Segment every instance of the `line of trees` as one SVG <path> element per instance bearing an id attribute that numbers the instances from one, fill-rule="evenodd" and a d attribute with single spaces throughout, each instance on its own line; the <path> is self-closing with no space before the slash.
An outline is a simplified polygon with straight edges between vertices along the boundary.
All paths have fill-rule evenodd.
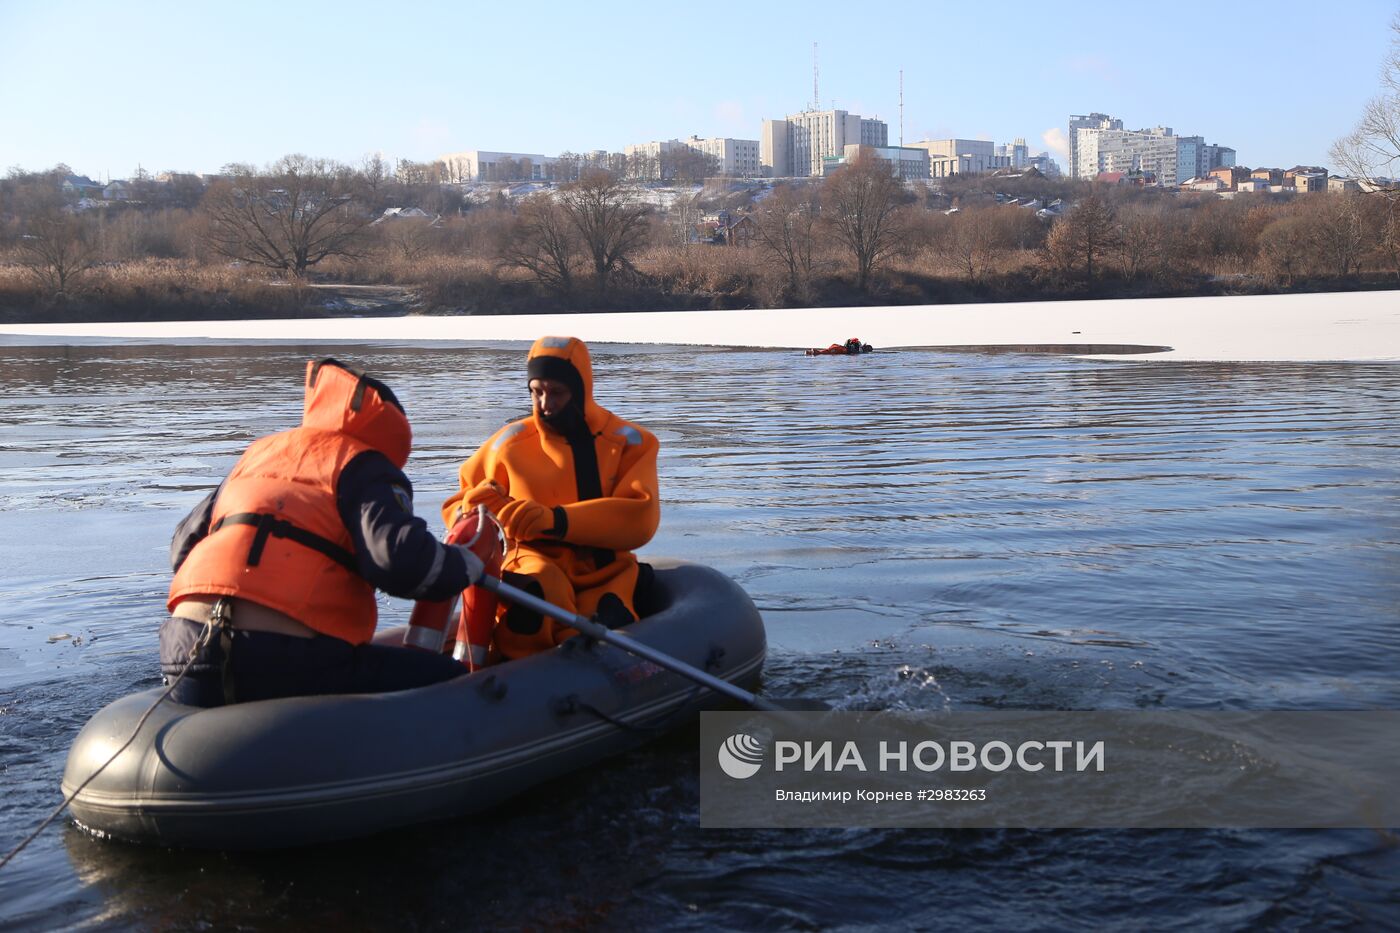
<path id="1" fill-rule="evenodd" d="M 1354 286 L 1364 278 L 1400 282 L 1400 213 L 1388 192 L 1283 196 L 1249 195 L 1226 201 L 1207 195 L 1028 178 L 949 179 L 940 190 L 905 186 L 869 153 L 827 178 L 763 188 L 738 184 L 707 187 L 695 196 L 683 191 L 665 206 L 617 173 L 580 160 L 577 178 L 524 198 L 465 203 L 460 190 L 406 176 L 373 159 L 354 167 L 293 154 L 261 169 L 233 164 L 189 207 L 158 198 L 122 207 L 77 211 L 59 192 L 65 166 L 48 173 L 13 173 L 0 183 L 0 304 L 115 300 L 117 269 L 128 284 L 152 276 L 178 282 L 181 301 L 198 306 L 212 279 L 193 270 L 230 270 L 247 279 L 274 274 L 297 284 L 310 279 L 416 286 L 428 306 L 472 310 L 795 306 L 871 302 L 921 302 L 1127 295 L 1212 294 L 1235 291 Z M 724 211 L 732 246 L 713 246 L 696 235 L 703 219 L 713 229 Z M 1033 209 L 1055 197 L 1072 206 L 1051 220 Z M 6 261 L 27 278 L 30 297 L 3 271 Z M 423 208 L 383 217 L 383 206 Z M 160 289 L 129 287 L 147 298 Z"/>

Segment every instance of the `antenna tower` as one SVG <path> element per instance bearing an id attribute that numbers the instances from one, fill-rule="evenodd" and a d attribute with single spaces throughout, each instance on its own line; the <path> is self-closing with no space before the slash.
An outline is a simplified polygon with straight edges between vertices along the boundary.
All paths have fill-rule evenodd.
<path id="1" fill-rule="evenodd" d="M 813 41 L 813 88 L 812 109 L 815 111 L 820 109 L 820 99 L 818 91 L 819 72 L 818 63 L 818 43 Z"/>
<path id="2" fill-rule="evenodd" d="M 904 142 L 904 125 L 903 121 L 904 117 L 903 84 L 903 73 L 901 68 L 899 74 L 899 144 L 902 149 Z"/>

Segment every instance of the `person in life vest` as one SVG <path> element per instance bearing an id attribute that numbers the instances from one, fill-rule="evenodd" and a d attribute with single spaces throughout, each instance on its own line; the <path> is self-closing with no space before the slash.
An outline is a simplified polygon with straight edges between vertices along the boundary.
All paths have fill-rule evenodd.
<path id="1" fill-rule="evenodd" d="M 651 567 L 639 563 L 631 552 L 650 541 L 659 523 L 657 460 L 659 441 L 648 431 L 611 413 L 594 402 L 591 360 L 585 343 L 572 337 L 540 337 L 527 356 L 528 385 L 532 400 L 532 415 L 501 428 L 459 468 L 460 490 L 444 503 L 443 514 L 449 528 L 466 511 L 483 504 L 497 517 L 507 540 L 503 579 L 556 605 L 614 627 L 636 620 L 636 596 L 649 584 Z M 575 630 L 523 607 L 502 604 L 495 632 L 495 647 L 507 660 L 546 650 L 575 634 Z"/>
<path id="2" fill-rule="evenodd" d="M 389 387 L 330 358 L 307 363 L 302 426 L 253 441 L 225 479 L 179 524 L 170 547 L 174 575 L 168 594 L 169 617 L 160 630 L 161 671 L 171 680 L 190 664 L 171 697 L 178 702 L 203 706 L 287 696 L 397 690 L 442 681 L 465 673 L 465 668 L 447 656 L 370 643 L 377 621 L 376 588 L 407 599 L 446 599 L 481 578 L 481 560 L 463 548 L 441 544 L 412 510 L 412 486 L 403 471 L 411 446 L 411 425 Z"/>
<path id="3" fill-rule="evenodd" d="M 805 354 L 809 356 L 826 355 L 857 355 L 872 352 L 873 348 L 870 344 L 863 344 L 860 339 L 852 337 L 847 339 L 844 344 L 831 344 L 826 349 L 816 348 L 806 350 Z"/>

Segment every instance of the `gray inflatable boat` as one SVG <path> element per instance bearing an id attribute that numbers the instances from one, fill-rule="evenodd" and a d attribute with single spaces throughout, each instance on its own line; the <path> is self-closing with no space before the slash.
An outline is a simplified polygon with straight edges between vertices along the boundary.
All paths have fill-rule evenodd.
<path id="1" fill-rule="evenodd" d="M 131 841 L 173 846 L 235 849 L 293 846 L 369 834 L 387 829 L 480 811 L 539 783 L 631 748 L 694 719 L 700 710 L 733 704 L 715 692 L 614 647 L 577 637 L 545 653 L 423 688 L 393 693 L 290 698 L 207 709 L 162 702 L 130 745 L 71 801 L 72 815 L 88 831 Z M 761 618 L 745 591 L 711 567 L 656 560 L 656 585 L 643 619 L 626 629 L 632 638 L 736 685 L 752 685 L 760 674 L 767 646 Z M 61 789 L 70 794 L 126 741 L 161 689 L 126 696 L 103 709 L 83 728 L 69 752 Z"/>

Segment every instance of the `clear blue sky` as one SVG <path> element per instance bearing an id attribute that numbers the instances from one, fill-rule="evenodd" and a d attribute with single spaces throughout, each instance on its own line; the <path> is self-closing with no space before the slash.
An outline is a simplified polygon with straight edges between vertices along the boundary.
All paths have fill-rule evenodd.
<path id="1" fill-rule="evenodd" d="M 758 138 L 761 120 L 803 110 L 812 97 L 812 42 L 819 43 L 821 104 L 887 120 L 892 143 L 899 137 L 898 73 L 904 71 L 904 137 L 1026 138 L 1034 153 L 1048 147 L 1071 113 L 1107 112 L 1133 128 L 1162 124 L 1238 149 L 1240 165 L 1326 164 L 1330 142 L 1349 130 L 1378 83 L 1397 0 L 1352 0 L 1201 5 L 973 3 L 923 2 L 759 4 L 425 2 L 407 3 L 124 0 L 0 0 L 0 168 L 44 169 L 62 161 L 91 176 L 127 177 L 136 168 L 209 172 L 234 161 L 263 164 L 292 151 L 357 163 L 368 152 L 421 161 L 472 147 L 553 154 L 691 135 Z"/>

